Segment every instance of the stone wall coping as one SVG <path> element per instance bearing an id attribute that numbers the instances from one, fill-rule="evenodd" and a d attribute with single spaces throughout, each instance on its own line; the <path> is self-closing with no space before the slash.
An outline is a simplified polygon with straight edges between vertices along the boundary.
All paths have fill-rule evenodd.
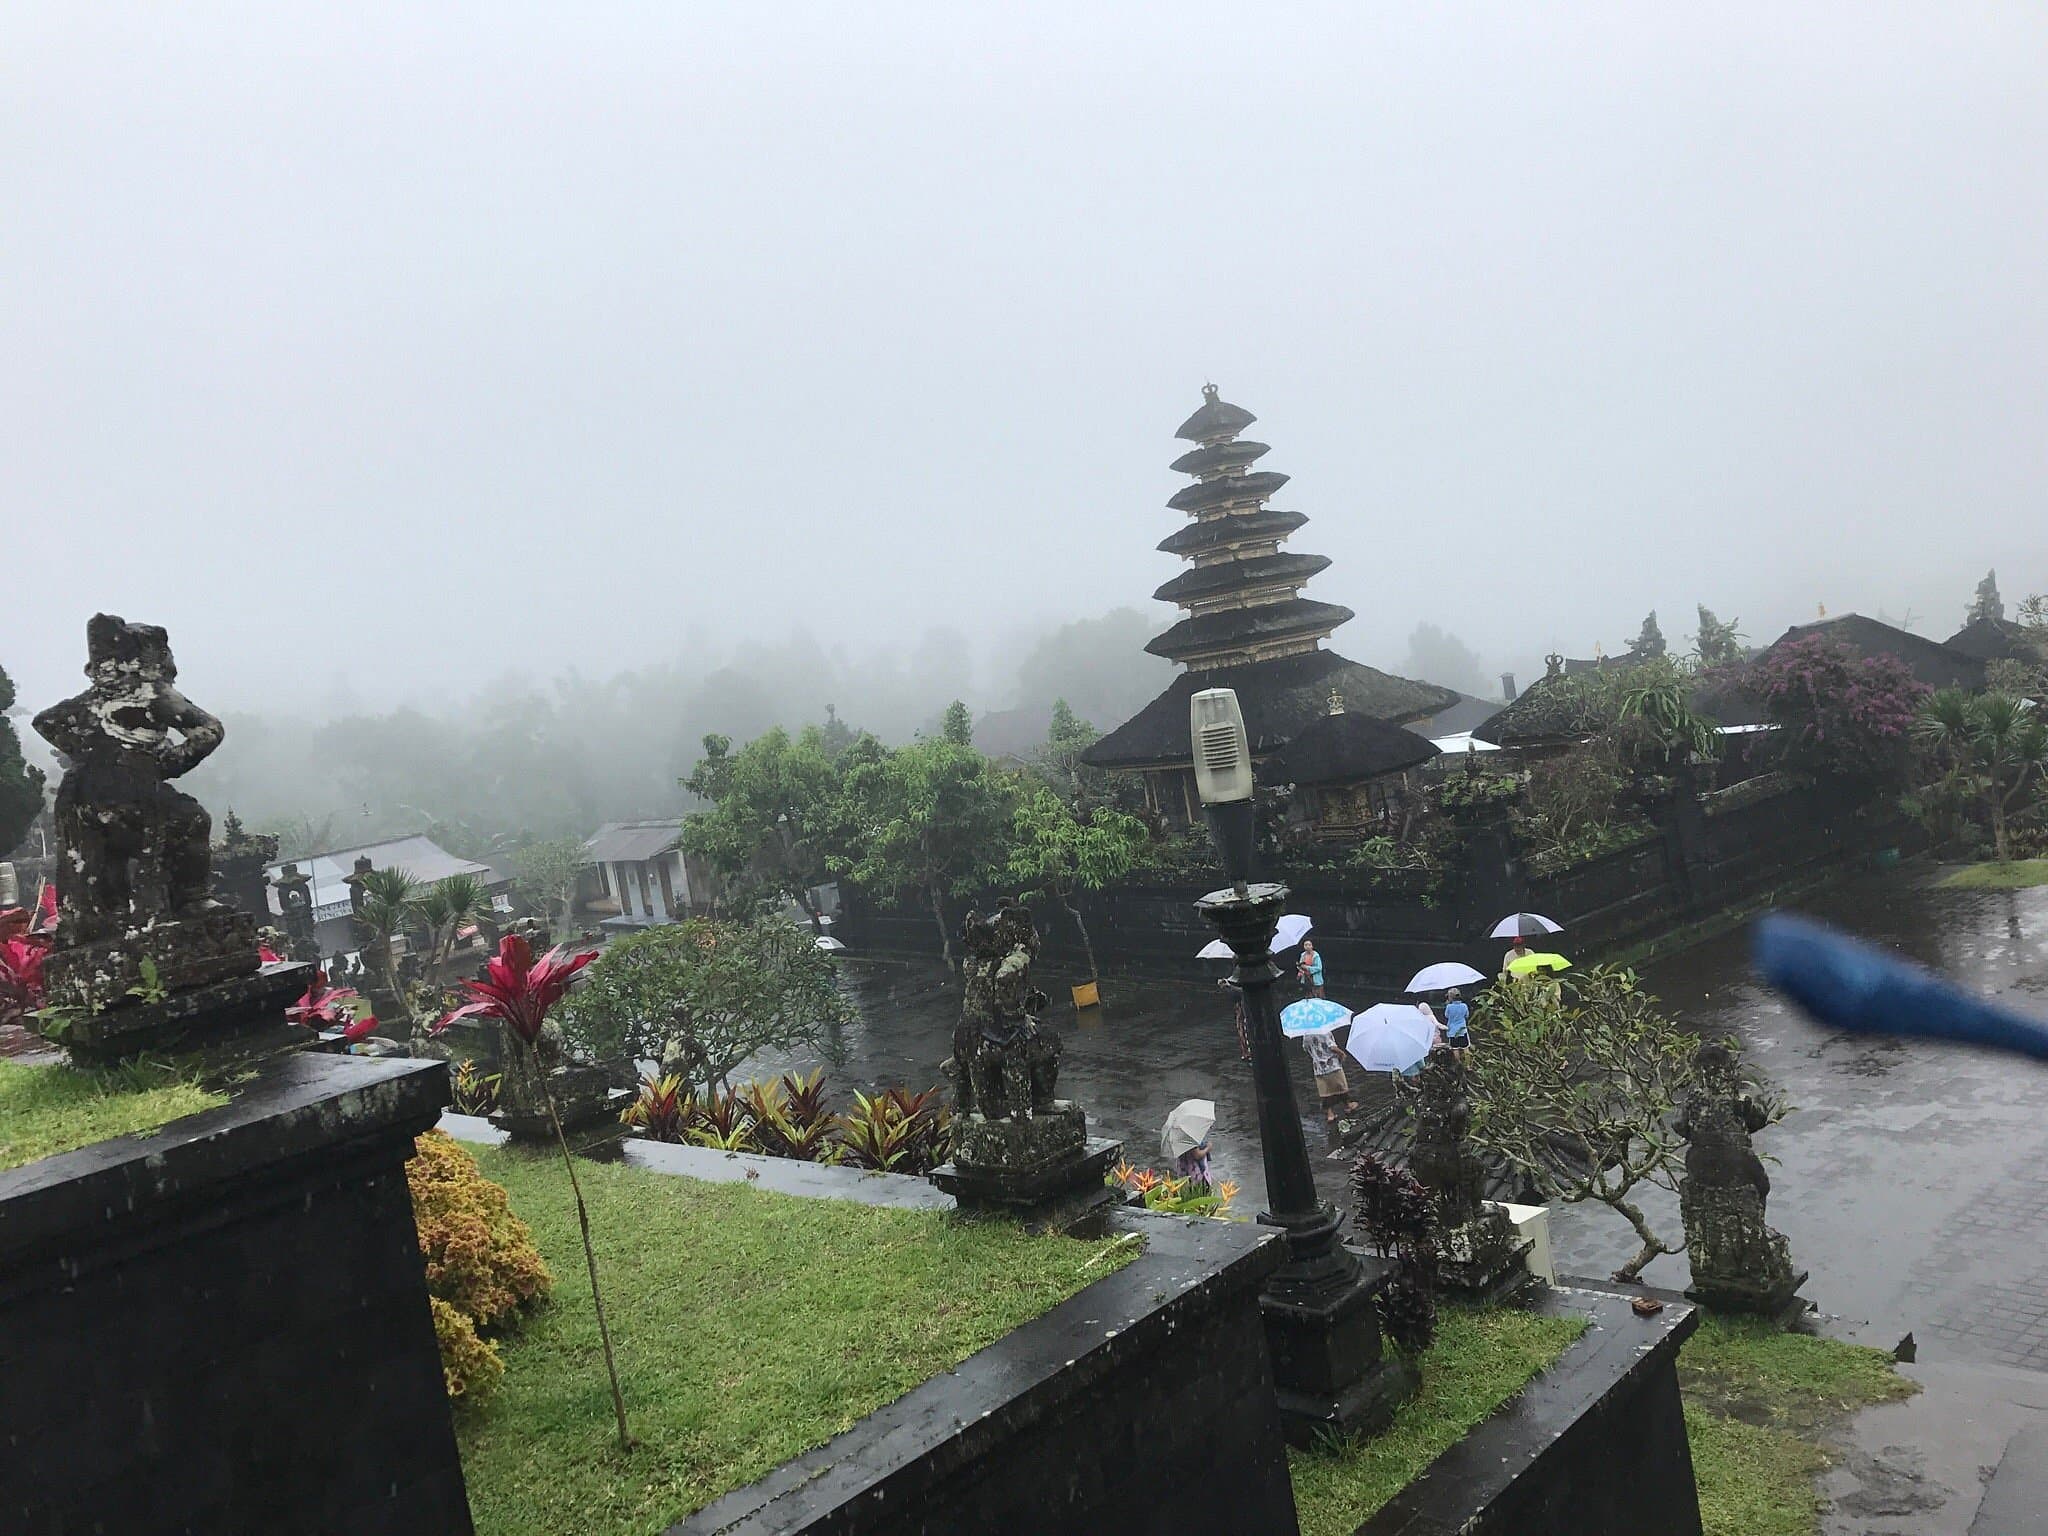
<path id="1" fill-rule="evenodd" d="M 956 1200 L 921 1177 L 826 1165 L 789 1158 L 654 1141 L 630 1135 L 619 1144 L 626 1164 L 715 1183 L 746 1182 L 757 1188 L 795 1196 L 840 1199 L 889 1208 L 954 1210 Z"/>
<path id="2" fill-rule="evenodd" d="M 885 1511 L 913 1506 L 1002 1442 L 1051 1419 L 1138 1358 L 1169 1349 L 1174 1334 L 1263 1281 L 1285 1258 L 1284 1238 L 1277 1230 L 1246 1222 L 1182 1217 L 1118 1207 L 1109 1214 L 1109 1232 L 1143 1238 L 1145 1250 L 1129 1264 L 858 1422 L 852 1428 L 672 1526 L 665 1536 L 765 1536 L 792 1530 L 857 1530 L 866 1528 Z M 1200 1360 L 1184 1360 L 1161 1368 L 1200 1371 Z"/>
<path id="3" fill-rule="evenodd" d="M 149 1214 L 149 1207 L 173 1208 L 218 1194 L 220 1187 L 243 1174 L 301 1157 L 337 1158 L 358 1144 L 397 1135 L 413 1136 L 431 1127 L 448 1097 L 446 1063 L 429 1059 L 352 1057 L 303 1052 L 267 1062 L 233 1090 L 227 1104 L 170 1122 L 152 1133 L 117 1137 L 0 1172 L 0 1271 L 42 1247 Z"/>
<path id="4" fill-rule="evenodd" d="M 1630 1303 L 1644 1291 L 1621 1292 L 1564 1285 L 1544 1292 L 1531 1309 L 1553 1316 L 1580 1315 L 1589 1319 L 1589 1328 L 1518 1394 L 1446 1451 L 1360 1527 L 1353 1536 L 1419 1536 L 1423 1533 L 1493 1530 L 1483 1518 L 1517 1482 L 1536 1473 L 1544 1458 L 1581 1426 L 1598 1433 L 1598 1406 L 1613 1393 L 1632 1401 L 1624 1385 L 1651 1371 L 1674 1368 L 1677 1350 L 1699 1325 L 1698 1309 L 1681 1301 L 1666 1301 L 1661 1312 L 1647 1318 L 1636 1316 Z"/>

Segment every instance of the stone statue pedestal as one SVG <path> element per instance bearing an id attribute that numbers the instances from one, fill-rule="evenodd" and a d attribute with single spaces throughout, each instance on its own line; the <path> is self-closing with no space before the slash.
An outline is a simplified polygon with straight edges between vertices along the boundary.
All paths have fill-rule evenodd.
<path id="1" fill-rule="evenodd" d="M 1796 1294 L 1809 1275 L 1794 1268 L 1786 1239 L 1765 1223 L 1763 1203 L 1748 1187 L 1701 1188 L 1689 1183 L 1681 1188 L 1681 1211 L 1694 1278 L 1685 1295 L 1712 1311 L 1759 1316 L 1786 1323 L 1804 1311 L 1807 1304 Z"/>
<path id="2" fill-rule="evenodd" d="M 1120 1142 L 1086 1136 L 1085 1112 L 1069 1101 L 1055 1101 L 1048 1109 L 1024 1116 L 989 1118 L 973 1112 L 954 1120 L 952 1160 L 931 1172 L 932 1183 L 954 1196 L 963 1209 L 1001 1210 L 1017 1216 L 1052 1218 L 1056 1225 L 1067 1226 L 1094 1209 L 1115 1200 L 1104 1179 L 1122 1151 Z"/>
<path id="3" fill-rule="evenodd" d="M 138 995 L 148 990 L 143 961 L 154 967 L 155 985 L 170 995 L 254 974 L 260 965 L 254 915 L 225 908 L 215 909 L 154 922 L 112 936 L 55 949 L 45 963 L 44 975 L 49 1005 L 98 1012 L 123 1009 L 144 999 Z"/>
<path id="4" fill-rule="evenodd" d="M 601 1066 L 576 1064 L 558 1068 L 547 1075 L 547 1090 L 552 1096 L 565 1138 L 607 1124 L 612 1131 L 618 1128 L 619 1105 L 614 1102 L 610 1074 Z M 530 1093 L 509 1093 L 487 1119 L 516 1142 L 555 1142 L 555 1128 L 537 1085 Z"/>
<path id="5" fill-rule="evenodd" d="M 290 961 L 257 967 L 252 973 L 173 993 L 154 1003 L 131 998 L 122 1005 L 73 1019 L 66 1028 L 62 1042 L 74 1060 L 82 1064 L 102 1064 L 146 1054 L 201 1058 L 210 1070 L 310 1047 L 317 1040 L 313 1030 L 286 1022 L 285 1010 L 307 992 L 315 967 Z"/>
<path id="6" fill-rule="evenodd" d="M 1476 1218 L 1441 1233 L 1436 1289 L 1477 1304 L 1495 1304 L 1514 1300 L 1535 1281 L 1526 1261 L 1535 1244 L 1522 1236 L 1503 1207 L 1491 1201 L 1483 1203 Z"/>

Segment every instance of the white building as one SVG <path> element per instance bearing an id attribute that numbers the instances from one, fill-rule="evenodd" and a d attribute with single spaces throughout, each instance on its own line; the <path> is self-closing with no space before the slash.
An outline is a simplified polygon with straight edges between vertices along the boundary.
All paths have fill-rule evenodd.
<path id="1" fill-rule="evenodd" d="M 586 863 L 596 870 L 596 891 L 585 904 L 590 911 L 602 914 L 602 927 L 613 930 L 646 927 L 676 922 L 709 910 L 717 892 L 716 882 L 702 862 L 686 855 L 680 847 L 680 823 L 675 819 L 604 824 L 585 844 Z"/>

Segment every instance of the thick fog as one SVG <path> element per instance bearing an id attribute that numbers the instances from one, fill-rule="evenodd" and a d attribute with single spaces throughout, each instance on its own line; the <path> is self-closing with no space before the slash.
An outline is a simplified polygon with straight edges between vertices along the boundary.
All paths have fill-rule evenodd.
<path id="1" fill-rule="evenodd" d="M 2048 586 L 2048 284 L 2048 21 L 2036 7 L 1531 7 L 1150 5 L 93 5 L 17 0 L 0 12 L 0 470 L 9 532 L 0 655 L 31 709 L 78 686 L 85 617 L 102 608 L 170 626 L 188 691 L 213 707 L 311 719 L 398 706 L 472 709 L 508 671 L 538 687 L 672 667 L 705 678 L 752 647 L 831 659 L 804 710 L 840 705 L 863 671 L 904 681 L 903 720 L 959 691 L 986 709 L 1026 702 L 1018 667 L 1046 631 L 1128 605 L 1163 626 L 1174 430 L 1209 379 L 1252 412 L 1307 526 L 1290 546 L 1334 559 L 1308 595 L 1358 610 L 1334 647 L 1392 670 L 1425 620 L 1470 648 L 1479 679 L 1562 650 L 1620 649 L 1652 607 L 1678 650 L 1702 601 L 1761 641 L 1825 603 L 1948 634 L 1987 567 L 2010 599 Z"/>

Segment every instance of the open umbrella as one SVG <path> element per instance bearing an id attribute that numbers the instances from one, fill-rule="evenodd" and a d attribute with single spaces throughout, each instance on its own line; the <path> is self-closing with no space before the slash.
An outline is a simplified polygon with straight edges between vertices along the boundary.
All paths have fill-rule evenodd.
<path id="1" fill-rule="evenodd" d="M 1477 970 L 1460 962 L 1440 962 L 1426 967 L 1416 973 L 1405 989 L 1408 993 L 1425 993 L 1456 987 L 1483 983 L 1487 978 Z"/>
<path id="2" fill-rule="evenodd" d="M 1405 1072 L 1422 1061 L 1436 1040 L 1436 1025 L 1417 1005 L 1382 1002 L 1354 1015 L 1346 1049 L 1368 1071 Z"/>
<path id="3" fill-rule="evenodd" d="M 1350 1011 L 1341 1004 L 1325 998 L 1306 998 L 1289 1005 L 1280 1013 L 1282 1036 L 1293 1038 L 1327 1033 L 1350 1020 Z"/>
<path id="4" fill-rule="evenodd" d="M 825 935 L 815 938 L 815 947 L 823 951 L 832 952 L 845 951 L 848 946 L 842 941 L 829 935 Z"/>
<path id="5" fill-rule="evenodd" d="M 1181 1102 L 1168 1116 L 1162 1131 L 1161 1154 L 1170 1162 L 1205 1142 L 1216 1118 L 1215 1103 L 1209 1100 L 1192 1099 Z"/>
<path id="6" fill-rule="evenodd" d="M 1526 954 L 1509 961 L 1506 968 L 1515 975 L 1528 975 L 1540 969 L 1555 971 L 1571 968 L 1571 962 L 1560 954 L 1547 952 Z"/>
<path id="7" fill-rule="evenodd" d="M 1495 938 L 1524 937 L 1561 932 L 1563 926 L 1541 914 L 1526 912 L 1516 912 L 1504 918 L 1494 926 L 1489 936 Z"/>
<path id="8" fill-rule="evenodd" d="M 1269 953 L 1275 954 L 1299 944 L 1312 928 L 1312 918 L 1297 914 L 1286 914 L 1279 919 L 1276 933 L 1269 947 Z M 1231 959 L 1233 953 L 1221 938 L 1211 941 L 1196 953 L 1198 959 Z"/>

